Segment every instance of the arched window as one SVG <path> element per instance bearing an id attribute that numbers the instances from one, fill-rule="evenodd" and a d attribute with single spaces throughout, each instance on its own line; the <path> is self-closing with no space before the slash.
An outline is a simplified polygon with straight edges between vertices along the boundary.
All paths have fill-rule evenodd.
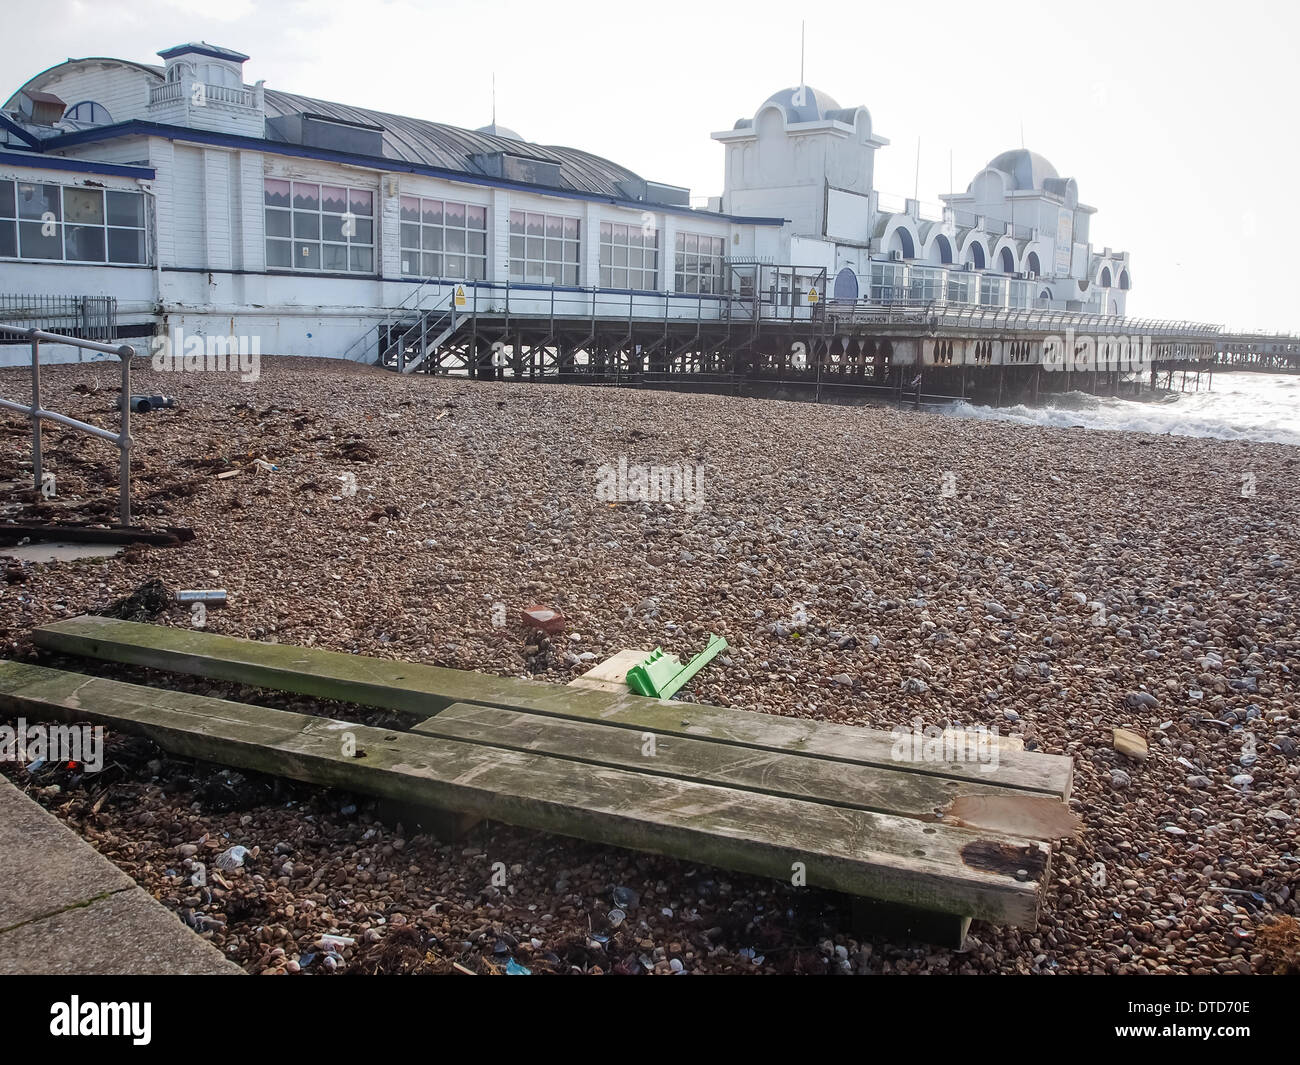
<path id="1" fill-rule="evenodd" d="M 1031 273 L 1036 275 L 1041 276 L 1042 272 L 1039 258 L 1036 252 L 1030 252 L 1026 261 L 1026 270 Z"/>
<path id="2" fill-rule="evenodd" d="M 1004 247 L 1001 251 L 1000 257 L 1001 267 L 1002 271 L 1007 274 L 1011 274 L 1015 273 L 1015 260 L 1010 248 Z"/>
<path id="3" fill-rule="evenodd" d="M 966 259 L 978 269 L 984 269 L 986 263 L 984 250 L 982 245 L 977 241 L 973 241 L 967 249 Z"/>
<path id="4" fill-rule="evenodd" d="M 200 71 L 200 79 L 211 85 L 235 89 L 242 88 L 241 80 L 234 70 L 224 64 L 214 63 L 204 64 Z"/>
<path id="5" fill-rule="evenodd" d="M 1128 290 L 1130 286 L 1130 279 L 1127 270 L 1122 270 L 1119 276 L 1118 287 L 1122 290 Z"/>
<path id="6" fill-rule="evenodd" d="M 1108 267 L 1104 267 L 1099 278 L 1099 283 L 1102 288 L 1109 288 L 1112 284 L 1112 278 L 1111 273 Z"/>
<path id="7" fill-rule="evenodd" d="M 112 123 L 111 115 L 106 108 L 94 101 L 83 101 L 76 104 L 68 110 L 64 117 L 71 120 L 97 125 L 107 125 Z"/>

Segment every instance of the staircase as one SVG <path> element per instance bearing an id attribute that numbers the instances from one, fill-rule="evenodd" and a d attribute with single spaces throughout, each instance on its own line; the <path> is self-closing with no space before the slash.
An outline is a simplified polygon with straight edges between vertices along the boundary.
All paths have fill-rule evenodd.
<path id="1" fill-rule="evenodd" d="M 392 309 L 353 343 L 344 354 L 345 358 L 374 363 L 407 374 L 419 369 L 472 316 L 462 311 L 458 312 L 455 302 L 456 286 L 439 296 L 442 283 L 427 281 L 414 289 L 400 305 Z"/>
<path id="2" fill-rule="evenodd" d="M 420 368 L 455 332 L 466 316 L 457 316 L 453 294 L 433 307 L 405 315 L 390 324 L 386 337 L 381 334 L 379 364 L 409 374 Z"/>

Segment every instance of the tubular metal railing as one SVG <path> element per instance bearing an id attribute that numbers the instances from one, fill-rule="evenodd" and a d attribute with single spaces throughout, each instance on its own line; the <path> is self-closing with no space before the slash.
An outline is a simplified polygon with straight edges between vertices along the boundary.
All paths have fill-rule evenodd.
<path id="1" fill-rule="evenodd" d="M 25 414 L 32 419 L 32 456 L 34 487 L 39 491 L 43 486 L 42 445 L 41 422 L 47 420 L 85 432 L 115 444 L 119 450 L 119 516 L 122 527 L 130 526 L 130 423 L 131 361 L 135 353 L 130 345 L 112 345 L 0 322 L 0 332 L 27 338 L 31 345 L 31 367 L 32 401 L 27 405 L 0 398 L 0 408 Z M 42 341 L 73 345 L 80 348 L 118 356 L 121 365 L 120 430 L 116 433 L 43 408 L 41 402 L 40 345 Z"/>
<path id="2" fill-rule="evenodd" d="M 343 359 L 353 359 L 358 348 L 364 350 L 373 337 L 377 343 L 384 330 L 390 327 L 395 320 L 419 313 L 423 310 L 424 299 L 430 291 L 439 292 L 445 283 L 437 279 L 429 278 L 422 281 L 396 306 L 387 310 L 383 317 L 360 336 L 344 352 Z"/>

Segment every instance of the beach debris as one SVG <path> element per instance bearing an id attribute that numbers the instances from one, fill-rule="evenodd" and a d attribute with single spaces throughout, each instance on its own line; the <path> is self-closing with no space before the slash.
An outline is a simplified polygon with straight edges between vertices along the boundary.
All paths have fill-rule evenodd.
<path id="1" fill-rule="evenodd" d="M 643 663 L 628 670 L 627 683 L 632 691 L 643 696 L 665 699 L 670 698 L 710 661 L 729 645 L 724 637 L 711 634 L 705 650 L 683 665 L 675 655 L 667 655 L 657 647 Z"/>
<path id="2" fill-rule="evenodd" d="M 550 634 L 555 634 L 563 631 L 566 621 L 563 614 L 559 611 L 543 605 L 530 605 L 522 609 L 521 615 L 524 626 L 530 629 Z"/>
<path id="3" fill-rule="evenodd" d="M 1127 729 L 1115 728 L 1112 732 L 1114 749 L 1126 757 L 1143 762 L 1149 758 L 1149 750 L 1146 739 L 1137 733 Z"/>
<path id="4" fill-rule="evenodd" d="M 143 622 L 153 621 L 172 604 L 172 599 L 161 579 L 151 578 L 140 585 L 130 594 L 114 601 L 98 613 L 103 616 L 124 620 Z"/>
<path id="5" fill-rule="evenodd" d="M 328 951 L 337 952 L 338 948 L 355 945 L 356 939 L 352 937 L 329 933 L 321 935 L 317 941 L 318 946 Z"/>
<path id="6" fill-rule="evenodd" d="M 156 409 L 170 409 L 176 407 L 176 401 L 174 397 L 163 395 L 141 395 L 133 394 L 130 398 L 130 408 L 132 412 L 144 414 Z"/>
<path id="7" fill-rule="evenodd" d="M 228 599 L 227 590 L 219 589 L 198 589 L 176 590 L 174 597 L 175 602 L 183 604 L 200 603 L 215 606 L 227 606 Z"/>
<path id="8" fill-rule="evenodd" d="M 216 860 L 216 867 L 225 872 L 231 872 L 244 866 L 245 860 L 253 853 L 250 849 L 237 845 L 229 848 L 220 854 Z"/>

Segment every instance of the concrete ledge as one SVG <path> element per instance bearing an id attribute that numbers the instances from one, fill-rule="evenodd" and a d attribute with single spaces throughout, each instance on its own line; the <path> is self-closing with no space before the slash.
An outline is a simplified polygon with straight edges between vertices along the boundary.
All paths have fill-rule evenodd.
<path id="1" fill-rule="evenodd" d="M 125 974 L 242 974 L 242 970 L 184 924 L 96 850 L 0 776 L 0 974 L 120 975 Z"/>

